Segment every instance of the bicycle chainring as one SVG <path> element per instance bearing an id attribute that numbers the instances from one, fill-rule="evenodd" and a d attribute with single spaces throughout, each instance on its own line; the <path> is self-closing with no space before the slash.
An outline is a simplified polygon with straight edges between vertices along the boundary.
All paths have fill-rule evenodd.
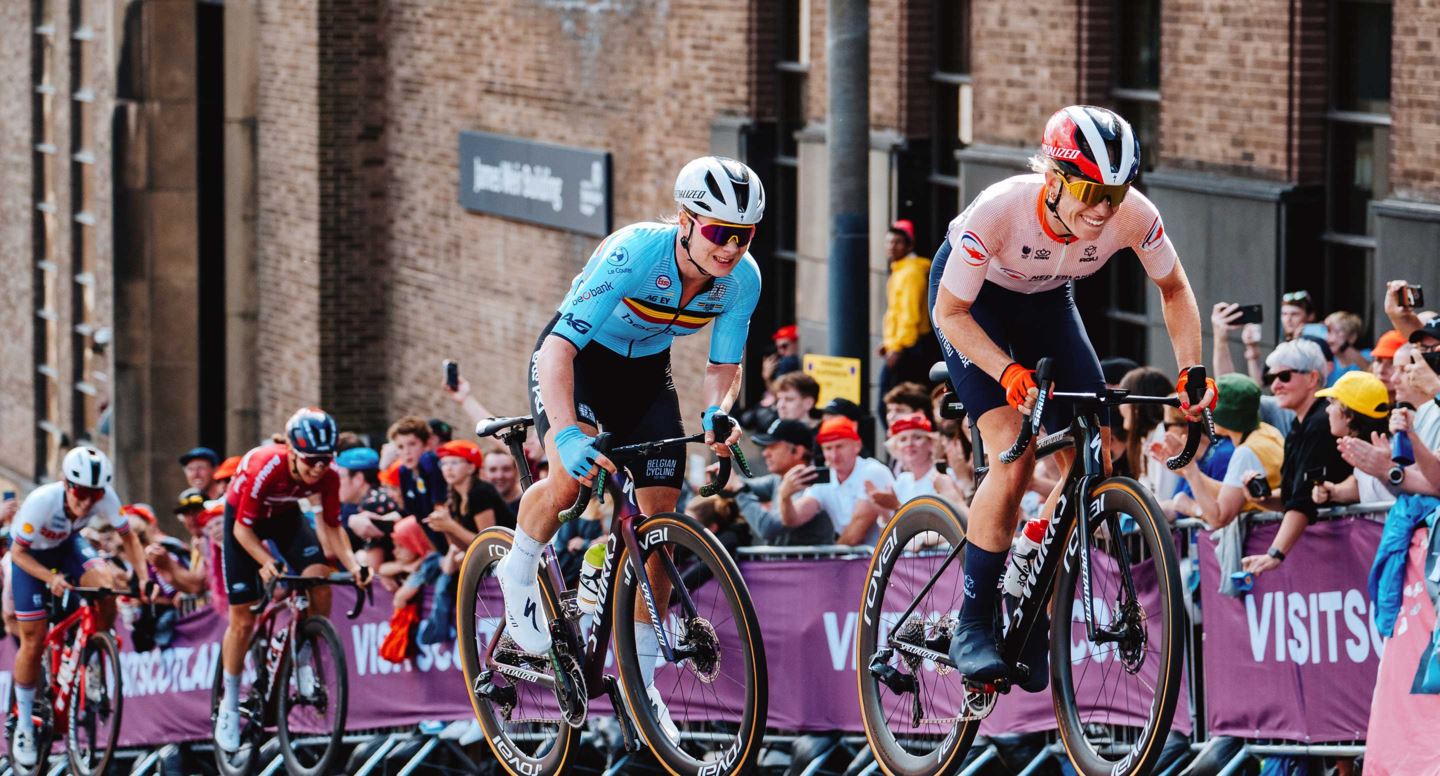
<path id="1" fill-rule="evenodd" d="M 686 645 L 692 653 L 685 661 L 691 672 L 701 681 L 707 684 L 713 683 L 719 672 L 721 653 L 718 636 L 712 624 L 706 618 L 696 617 L 686 622 L 686 631 L 682 643 Z"/>
<path id="2" fill-rule="evenodd" d="M 556 641 L 553 645 L 553 668 L 555 672 L 554 693 L 562 715 L 567 725 L 577 729 L 583 726 L 588 712 L 588 694 L 583 671 L 579 662 L 573 655 L 564 641 Z M 562 675 L 569 681 L 562 681 Z"/>

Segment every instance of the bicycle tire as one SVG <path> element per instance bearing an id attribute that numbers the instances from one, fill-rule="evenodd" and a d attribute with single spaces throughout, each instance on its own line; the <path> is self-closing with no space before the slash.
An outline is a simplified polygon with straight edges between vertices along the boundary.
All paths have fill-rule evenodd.
<path id="1" fill-rule="evenodd" d="M 1185 621 L 1173 540 L 1163 513 L 1150 492 L 1131 478 L 1111 477 L 1096 484 L 1087 496 L 1079 514 L 1090 516 L 1093 549 L 1112 557 L 1122 541 L 1132 575 L 1145 574 L 1135 583 L 1137 595 L 1153 567 L 1161 612 L 1152 618 L 1137 601 L 1136 618 L 1146 637 L 1138 646 L 1133 639 L 1101 647 L 1088 642 L 1083 622 L 1075 623 L 1076 585 L 1082 583 L 1082 566 L 1067 555 L 1055 580 L 1055 613 L 1051 628 L 1051 673 L 1054 686 L 1053 695 L 1061 741 L 1075 769 L 1086 776 L 1104 776 L 1148 773 L 1160 756 L 1175 713 L 1183 670 Z M 1104 664 L 1098 680 L 1102 682 L 1119 668 L 1117 680 L 1135 679 L 1129 684 L 1154 687 L 1146 721 L 1136 729 L 1127 714 L 1114 710 L 1118 698 L 1128 703 L 1139 692 L 1099 689 L 1092 700 L 1089 690 L 1077 697 L 1077 687 L 1095 666 Z M 1139 528 L 1138 534 L 1116 538 L 1098 530 L 1111 514 L 1130 515 Z M 1091 601 L 1106 602 L 1112 587 L 1115 597 L 1128 598 L 1117 578 L 1108 586 L 1104 576 L 1092 574 Z M 1080 551 L 1074 534 L 1083 524 L 1076 520 L 1063 546 Z M 1153 659 L 1158 672 L 1152 683 L 1139 673 Z M 1121 606 L 1108 612 L 1096 607 L 1097 627 L 1103 614 L 1112 619 Z M 1085 654 L 1076 657 L 1071 647 L 1079 637 Z M 1154 647 L 1157 621 L 1161 644 Z M 1083 662 L 1078 678 L 1075 664 Z"/>
<path id="2" fill-rule="evenodd" d="M 901 589 L 891 590 L 890 582 L 907 547 L 924 533 L 938 534 L 943 544 L 919 561 L 928 569 L 924 581 L 935 575 L 949 550 L 965 542 L 965 530 L 957 513 L 944 499 L 923 495 L 905 502 L 883 529 L 868 568 L 857 621 L 856 668 L 861 714 L 866 737 L 877 763 L 890 776 L 942 776 L 959 772 L 981 724 L 978 719 L 955 718 L 948 726 L 904 724 L 893 716 L 907 695 L 894 692 L 872 673 L 869 665 L 882 648 L 882 641 L 892 626 L 884 612 L 888 608 L 898 616 L 915 600 L 924 582 L 907 596 Z M 925 691 L 927 682 L 932 686 L 944 683 L 943 691 L 932 692 L 930 706 L 957 710 L 966 701 L 960 675 L 931 668 L 929 681 L 916 671 L 916 695 Z M 958 616 L 960 602 L 948 588 L 938 583 L 930 592 L 936 594 L 935 604 L 922 603 L 916 610 L 927 613 L 919 622 L 925 627 L 942 627 L 946 614 Z M 963 579 L 963 557 L 957 557 L 946 570 L 944 579 Z M 896 653 L 887 658 L 886 663 L 900 669 L 903 658 Z M 936 613 L 936 621 L 931 623 L 929 614 Z"/>
<path id="3" fill-rule="evenodd" d="M 7 708 L 7 752 L 9 756 L 9 764 L 15 776 L 42 776 L 48 772 L 48 761 L 54 738 L 53 718 L 48 698 L 50 683 L 48 672 L 42 667 L 41 681 L 37 688 L 34 704 L 34 716 L 39 716 L 39 721 L 35 724 L 36 763 L 33 769 L 27 769 L 20 765 L 14 755 L 13 748 L 15 727 L 17 723 L 15 689 L 12 681 Z"/>
<path id="4" fill-rule="evenodd" d="M 457 594 L 457 647 L 471 705 L 489 746 L 504 769 L 513 776 L 544 776 L 564 772 L 577 749 L 581 731 L 561 721 L 551 731 L 548 725 L 538 725 L 535 730 L 512 724 L 502 708 L 477 691 L 477 678 L 482 674 L 480 659 L 498 622 L 503 622 L 503 607 L 493 575 L 494 567 L 508 552 L 513 540 L 513 530 L 501 527 L 490 527 L 480 532 L 467 549 L 459 574 Z M 546 613 L 554 623 L 560 608 L 543 585 Z M 538 695 L 523 695 L 529 691 L 521 685 L 515 685 L 524 700 L 545 703 Z"/>
<path id="5" fill-rule="evenodd" d="M 268 632 L 257 627 L 252 634 L 247 650 L 257 671 L 255 683 L 243 689 L 240 704 L 242 711 L 249 707 L 259 709 L 260 719 L 246 720 L 242 712 L 241 747 L 234 753 L 225 753 L 218 745 L 214 745 L 213 732 L 224 690 L 223 640 L 221 652 L 217 654 L 213 677 L 210 715 L 212 747 L 217 770 L 223 776 L 250 776 L 258 769 L 264 736 L 265 718 L 268 714 L 272 699 L 256 696 L 259 692 L 256 686 L 265 682 L 264 669 L 265 648 L 268 641 Z"/>
<path id="6" fill-rule="evenodd" d="M 685 693 L 674 692 L 682 686 L 713 687 L 717 678 L 743 682 L 744 702 L 737 720 L 733 701 L 726 703 L 713 688 L 710 693 L 724 720 L 693 722 L 675 720 L 677 727 L 695 725 L 708 735 L 722 733 L 712 740 L 686 736 L 682 728 L 680 744 L 669 739 L 656 716 L 643 682 L 635 640 L 635 604 L 640 592 L 636 576 L 629 572 L 629 548 L 620 553 L 613 602 L 614 644 L 621 688 L 639 732 L 658 761 L 669 773 L 679 776 L 744 773 L 754 768 L 768 717 L 768 674 L 758 620 L 747 588 L 733 560 L 712 533 L 685 514 L 660 513 L 647 518 L 636 528 L 642 552 L 653 553 L 656 547 L 684 548 L 711 576 L 689 591 L 699 616 L 674 628 L 666 627 L 671 646 L 688 645 L 698 649 L 695 658 L 681 662 L 685 670 L 671 670 L 672 682 L 656 677 L 655 686 L 667 685 L 667 708 Z M 729 623 L 733 623 L 739 660 L 728 660 L 720 647 L 730 633 Z M 667 621 L 674 620 L 680 603 L 670 602 Z M 707 594 L 706 584 L 715 587 Z"/>
<path id="7" fill-rule="evenodd" d="M 113 636 L 105 632 L 99 632 L 88 637 L 80 665 L 81 669 L 76 671 L 70 691 L 70 703 L 67 713 L 67 754 L 72 772 L 81 776 L 98 776 L 105 773 L 109 766 L 123 719 L 123 693 L 118 645 Z M 100 698 L 96 700 L 89 697 L 86 686 L 93 656 L 98 656 L 99 662 L 114 680 L 107 682 L 102 673 Z M 87 721 L 93 721 L 103 713 L 112 720 L 103 742 L 95 741 L 93 728 L 88 746 L 80 737 L 81 731 L 88 728 Z M 103 744 L 97 756 L 97 745 Z"/>
<path id="8" fill-rule="evenodd" d="M 348 685 L 346 660 L 336 629 L 327 617 L 310 615 L 297 626 L 293 653 L 288 649 L 278 669 L 275 685 L 276 723 L 279 746 L 285 762 L 287 772 L 293 776 L 322 776 L 329 773 L 341 750 L 348 709 Z M 298 679 L 294 679 L 295 687 L 290 686 L 298 668 L 293 659 L 307 643 L 313 659 L 328 653 L 329 677 L 324 663 L 316 662 L 312 700 L 318 699 L 326 707 L 336 709 L 328 730 L 317 731 L 325 740 L 324 747 L 313 760 L 302 755 L 307 749 L 298 748 L 290 717 L 301 690 Z"/>

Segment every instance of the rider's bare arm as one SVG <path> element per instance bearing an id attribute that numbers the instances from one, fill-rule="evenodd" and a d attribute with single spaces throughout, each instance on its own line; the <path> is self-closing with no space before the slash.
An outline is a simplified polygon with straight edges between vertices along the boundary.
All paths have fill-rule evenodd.
<path id="1" fill-rule="evenodd" d="M 996 345 L 971 315 L 972 301 L 965 301 L 956 296 L 942 284 L 939 289 L 933 313 L 935 322 L 953 346 L 998 382 L 1007 367 L 1014 360 Z"/>
<path id="2" fill-rule="evenodd" d="M 126 558 L 137 575 L 141 584 L 149 581 L 148 567 L 144 552 L 144 548 L 136 534 L 127 530 L 122 536 L 122 540 Z"/>
<path id="3" fill-rule="evenodd" d="M 574 406 L 574 361 L 578 355 L 578 349 L 563 337 L 552 335 L 547 337 L 542 345 L 537 365 L 541 392 L 545 398 L 544 409 L 551 429 L 563 429 L 578 423 Z"/>
<path id="4" fill-rule="evenodd" d="M 236 540 L 256 562 L 262 566 L 270 565 L 276 562 L 275 558 L 271 555 L 252 527 L 245 524 L 237 519 L 233 525 L 233 532 Z"/>
<path id="5" fill-rule="evenodd" d="M 19 543 L 15 543 L 11 548 L 10 555 L 14 566 L 24 571 L 32 577 L 38 580 L 50 580 L 54 573 L 31 554 L 28 549 Z"/>
<path id="6" fill-rule="evenodd" d="M 1154 281 L 1161 294 L 1163 314 L 1178 364 L 1181 369 L 1202 363 L 1201 324 L 1197 302 L 1181 263 L 1177 261 L 1170 273 Z"/>

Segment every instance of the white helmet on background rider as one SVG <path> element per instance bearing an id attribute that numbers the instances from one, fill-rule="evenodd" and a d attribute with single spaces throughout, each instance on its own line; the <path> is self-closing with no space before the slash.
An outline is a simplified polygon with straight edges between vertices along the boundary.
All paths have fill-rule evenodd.
<path id="1" fill-rule="evenodd" d="M 82 487 L 99 489 L 109 487 L 113 478 L 113 469 L 109 458 L 100 450 L 87 446 L 80 446 L 74 448 L 66 454 L 62 462 L 62 469 L 66 481 L 71 484 Z"/>
<path id="2" fill-rule="evenodd" d="M 716 219 L 723 222 L 744 225 L 757 225 L 763 217 L 765 206 L 765 193 L 758 175 L 747 165 L 730 158 L 715 156 L 705 156 L 693 160 L 684 166 L 677 177 L 673 197 L 681 205 L 695 214 Z"/>

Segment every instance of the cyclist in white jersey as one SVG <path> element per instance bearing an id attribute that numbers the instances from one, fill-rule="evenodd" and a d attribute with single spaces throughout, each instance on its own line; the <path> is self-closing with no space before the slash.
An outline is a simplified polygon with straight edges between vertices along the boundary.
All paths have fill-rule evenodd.
<path id="1" fill-rule="evenodd" d="M 122 586 L 120 569 L 107 568 L 107 564 L 79 533 L 92 519 L 113 526 L 123 539 L 126 558 L 137 575 L 148 598 L 150 585 L 143 549 L 137 537 L 130 532 L 128 521 L 120 515 L 120 501 L 112 487 L 112 464 L 102 451 L 89 447 L 77 447 L 68 452 L 62 463 L 65 480 L 40 486 L 27 496 L 14 519 L 12 528 L 13 546 L 11 550 L 13 583 L 10 589 L 20 630 L 20 646 L 16 656 L 13 678 L 17 708 L 14 752 L 21 765 L 33 768 L 37 756 L 32 715 L 44 638 L 48 627 L 46 605 L 50 595 L 60 595 L 76 581 L 85 586 Z M 100 600 L 100 627 L 106 629 L 112 626 L 116 609 L 112 598 Z"/>
<path id="2" fill-rule="evenodd" d="M 1164 317 L 1180 371 L 1179 392 L 1183 403 L 1190 365 L 1201 365 L 1201 327 L 1196 300 L 1154 204 L 1130 188 L 1140 169 L 1141 147 L 1130 125 L 1112 110 L 1073 105 L 1056 112 L 1047 122 L 1039 155 L 1032 158 L 1033 174 L 1012 177 L 988 187 L 953 222 L 932 266 L 932 313 L 956 392 L 991 453 L 990 470 L 973 499 L 964 563 L 966 596 L 950 653 L 962 674 L 981 682 L 999 678 L 1009 670 L 999 656 L 994 625 L 997 587 L 1018 518 L 1019 502 L 1031 478 L 1035 462 L 1032 448 L 1011 465 L 1001 462 L 997 453 L 1010 445 L 1039 395 L 1032 369 L 1043 356 L 1054 360 L 1056 391 L 1099 391 L 1105 388 L 1099 364 L 1074 304 L 1073 281 L 1094 274 L 1115 254 L 1134 255 L 1160 291 Z M 1038 621 L 1020 659 L 1033 670 L 1021 689 L 1036 692 L 1047 686 L 1047 623 Z M 1050 432 L 1069 426 L 1069 408 L 1050 404 L 1043 419 Z M 1193 420 L 1216 400 L 1213 379 L 1202 401 L 1184 410 Z M 1052 515 L 1062 482 L 1048 498 L 1045 514 Z M 1062 471 L 1068 468 L 1073 451 L 1057 454 Z"/>

